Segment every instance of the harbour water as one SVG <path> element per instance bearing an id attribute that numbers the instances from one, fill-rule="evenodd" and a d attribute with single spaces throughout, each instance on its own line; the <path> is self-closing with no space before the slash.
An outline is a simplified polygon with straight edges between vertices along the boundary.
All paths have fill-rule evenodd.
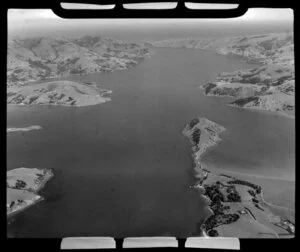
<path id="1" fill-rule="evenodd" d="M 190 144 L 182 134 L 185 124 L 195 117 L 205 117 L 222 125 L 227 129 L 221 136 L 223 141 L 205 155 L 205 161 L 223 172 L 229 170 L 258 175 L 294 179 L 295 165 L 295 120 L 270 113 L 233 108 L 224 105 L 228 99 L 204 96 L 199 86 L 206 83 L 219 72 L 256 67 L 237 59 L 229 59 L 209 51 L 186 49 L 159 48 L 153 57 L 128 70 L 84 76 L 72 76 L 67 79 L 78 81 L 95 82 L 105 88 L 114 91 L 111 95 L 112 101 L 95 106 L 76 108 L 55 106 L 27 107 L 7 106 L 7 127 L 26 127 L 32 125 L 40 125 L 42 130 L 26 132 L 16 132 L 7 136 L 7 170 L 19 167 L 41 167 L 54 169 L 55 178 L 49 182 L 41 193 L 46 199 L 22 213 L 8 228 L 10 234 L 22 237 L 110 236 L 116 237 L 173 235 L 179 237 L 186 237 L 196 232 L 196 224 L 201 218 L 202 205 L 198 195 L 189 191 L 188 187 L 194 182 Z"/>

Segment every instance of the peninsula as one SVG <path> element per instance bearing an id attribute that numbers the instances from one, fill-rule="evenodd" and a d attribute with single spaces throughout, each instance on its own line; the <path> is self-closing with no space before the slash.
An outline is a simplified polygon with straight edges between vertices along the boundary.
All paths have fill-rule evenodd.
<path id="1" fill-rule="evenodd" d="M 195 165 L 194 169 L 197 182 L 192 188 L 199 192 L 200 196 L 205 204 L 204 211 L 205 217 L 201 228 L 204 235 L 246 238 L 267 238 L 290 237 L 294 237 L 294 216 L 291 216 L 279 207 L 270 204 L 263 199 L 263 190 L 261 186 L 234 177 L 226 174 L 220 174 L 214 171 L 207 169 L 201 160 L 207 149 L 213 147 L 221 140 L 220 135 L 226 128 L 205 118 L 195 118 L 184 128 L 183 133 L 190 141 L 192 145 L 192 153 Z"/>
<path id="2" fill-rule="evenodd" d="M 27 168 L 22 167 L 7 171 L 7 214 L 8 220 L 15 215 L 20 212 L 37 203 L 43 199 L 43 197 L 37 194 L 54 175 L 51 169 Z"/>

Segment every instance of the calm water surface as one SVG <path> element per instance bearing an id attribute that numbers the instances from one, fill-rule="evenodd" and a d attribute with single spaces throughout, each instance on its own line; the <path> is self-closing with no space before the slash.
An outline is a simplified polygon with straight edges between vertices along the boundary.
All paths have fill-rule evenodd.
<path id="1" fill-rule="evenodd" d="M 224 99 L 204 97 L 198 87 L 208 81 L 219 72 L 255 67 L 239 60 L 217 55 L 211 52 L 198 50 L 161 48 L 156 50 L 156 54 L 150 59 L 127 71 L 119 71 L 111 73 L 69 77 L 73 80 L 97 82 L 103 87 L 112 90 L 112 101 L 101 105 L 79 108 L 57 107 L 24 107 L 8 106 L 7 121 L 9 127 L 24 127 L 32 125 L 42 125 L 42 130 L 9 134 L 7 138 L 7 170 L 19 167 L 45 167 L 54 168 L 56 176 L 41 193 L 47 199 L 27 210 L 18 217 L 9 228 L 9 232 L 22 237 L 107 236 L 117 237 L 136 236 L 173 235 L 179 237 L 191 236 L 196 230 L 196 222 L 201 219 L 202 205 L 198 195 L 189 191 L 188 186 L 193 182 L 190 144 L 181 133 L 186 123 L 195 117 L 203 116 L 225 126 L 227 130 L 222 135 L 223 141 L 206 155 L 205 162 L 213 164 L 222 171 L 230 169 L 242 172 L 253 172 L 264 175 L 293 177 L 294 173 L 295 132 L 294 120 L 275 115 L 223 106 Z"/>

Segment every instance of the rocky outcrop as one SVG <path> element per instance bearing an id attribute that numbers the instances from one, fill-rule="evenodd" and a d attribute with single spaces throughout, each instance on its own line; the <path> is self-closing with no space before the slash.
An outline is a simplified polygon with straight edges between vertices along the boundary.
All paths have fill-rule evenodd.
<path id="1" fill-rule="evenodd" d="M 97 72 L 103 72 L 126 69 L 137 64 L 142 60 L 151 57 L 151 51 L 146 47 L 133 43 L 128 43 L 106 37 L 98 36 L 87 36 L 78 38 L 53 38 L 43 37 L 23 39 L 19 38 L 9 39 L 8 43 L 7 58 L 7 82 L 8 86 L 15 85 L 20 85 L 30 81 L 34 81 L 57 77 L 66 76 L 76 74 L 85 74 Z"/>

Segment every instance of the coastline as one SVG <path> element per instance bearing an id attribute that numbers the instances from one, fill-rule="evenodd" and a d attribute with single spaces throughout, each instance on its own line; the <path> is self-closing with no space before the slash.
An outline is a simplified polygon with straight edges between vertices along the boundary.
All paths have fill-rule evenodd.
<path id="1" fill-rule="evenodd" d="M 263 190 L 261 186 L 253 183 L 244 178 L 237 178 L 228 172 L 230 175 L 226 173 L 220 174 L 213 169 L 207 169 L 207 167 L 202 161 L 203 154 L 210 148 L 217 145 L 222 139 L 218 136 L 226 129 L 221 126 L 205 118 L 195 118 L 184 128 L 183 133 L 190 141 L 192 145 L 192 155 L 195 166 L 195 177 L 199 180 L 192 188 L 198 191 L 206 204 L 203 209 L 208 210 L 201 227 L 201 233 L 210 236 L 235 236 L 241 238 L 266 238 L 271 235 L 279 238 L 279 234 L 294 236 L 294 220 L 291 216 L 294 212 L 293 210 L 273 204 L 265 200 L 263 194 Z"/>

